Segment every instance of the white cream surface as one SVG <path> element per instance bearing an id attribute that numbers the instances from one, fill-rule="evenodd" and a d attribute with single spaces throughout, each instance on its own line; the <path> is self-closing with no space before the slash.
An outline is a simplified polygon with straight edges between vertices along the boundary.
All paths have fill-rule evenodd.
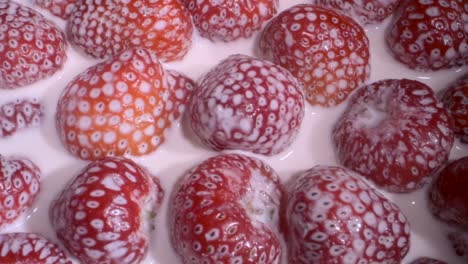
<path id="1" fill-rule="evenodd" d="M 48 217 L 49 204 L 65 184 L 85 166 L 86 162 L 71 156 L 62 145 L 55 129 L 55 110 L 60 93 L 75 76 L 97 62 L 81 53 L 74 47 L 70 46 L 67 51 L 68 57 L 64 69 L 47 79 L 26 87 L 12 90 L 0 90 L 0 104 L 19 98 L 37 97 L 45 104 L 46 110 L 42 125 L 37 128 L 23 130 L 11 137 L 0 139 L 0 154 L 5 155 L 25 156 L 35 162 L 42 170 L 41 192 L 32 212 L 1 232 L 25 231 L 39 233 L 57 241 Z M 182 121 L 173 128 L 165 143 L 155 152 L 147 156 L 135 158 L 138 163 L 146 167 L 155 175 L 159 177 L 166 192 L 164 202 L 156 221 L 156 231 L 152 233 L 149 253 L 144 262 L 146 264 L 157 264 L 180 263 L 170 244 L 167 214 L 171 193 L 176 181 L 184 176 L 186 172 L 207 158 L 218 154 L 202 146 L 194 136 L 186 122 Z M 331 142 L 331 129 L 347 102 L 337 107 L 326 109 L 307 105 L 305 117 L 298 137 L 292 145 L 279 155 L 268 157 L 249 154 L 265 161 L 275 169 L 284 181 L 317 164 L 332 165 L 337 164 Z M 418 257 L 424 256 L 440 259 L 452 264 L 468 262 L 456 256 L 450 246 L 445 234 L 449 228 L 433 217 L 427 208 L 427 187 L 409 194 L 384 194 L 399 206 L 408 218 L 412 226 L 411 239 L 411 249 L 404 263 L 408 263 Z M 371 49 L 371 76 L 369 82 L 387 78 L 407 78 L 422 81 L 437 91 L 446 87 L 448 83 L 462 75 L 468 68 L 422 73 L 413 71 L 394 60 L 386 49 L 384 41 L 384 32 L 390 20 L 386 20 L 383 24 L 366 27 Z M 194 34 L 192 48 L 182 62 L 168 63 L 166 67 L 179 70 L 196 80 L 221 60 L 232 54 L 239 53 L 250 55 L 258 54 L 255 44 L 255 39 L 237 41 L 233 43 L 213 43 Z M 33 0 L 17 0 L 17 2 L 33 7 L 65 29 L 65 22 L 44 10 L 34 7 Z M 456 139 L 450 158 L 454 159 L 468 155 L 468 145 L 463 145 Z M 307 1 L 305 0 L 280 0 L 280 10 Z"/>

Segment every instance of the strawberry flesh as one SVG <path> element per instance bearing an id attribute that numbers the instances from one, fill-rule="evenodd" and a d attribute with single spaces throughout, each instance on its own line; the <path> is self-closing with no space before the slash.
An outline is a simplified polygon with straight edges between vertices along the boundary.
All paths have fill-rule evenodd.
<path id="1" fill-rule="evenodd" d="M 343 165 L 361 174 L 372 181 L 380 187 L 392 192 L 410 192 L 417 189 L 430 180 L 433 174 L 447 162 L 454 139 L 453 126 L 450 117 L 430 87 L 418 81 L 404 79 L 400 80 L 388 79 L 376 82 L 361 88 L 354 94 L 347 109 L 338 120 L 333 131 L 333 139 L 338 159 Z"/>
<path id="2" fill-rule="evenodd" d="M 256 159 L 241 155 L 228 154 L 214 157 L 205 161 L 190 172 L 180 183 L 175 192 L 170 214 L 172 244 L 184 263 L 279 263 L 282 252 L 278 232 L 279 205 L 283 190 L 277 174 L 266 164 Z"/>
<path id="3" fill-rule="evenodd" d="M 443 92 L 442 99 L 444 106 L 452 117 L 454 121 L 454 130 L 456 135 L 460 137 L 461 142 L 468 143 L 468 78 L 468 73 L 459 79 L 446 90 Z"/>

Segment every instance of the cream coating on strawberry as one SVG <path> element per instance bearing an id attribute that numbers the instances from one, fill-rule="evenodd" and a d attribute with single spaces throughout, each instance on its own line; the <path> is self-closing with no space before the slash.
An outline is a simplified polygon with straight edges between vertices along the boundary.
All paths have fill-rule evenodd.
<path id="1" fill-rule="evenodd" d="M 133 155 L 138 156 L 150 153 L 157 149 L 165 140 L 168 129 L 176 118 L 180 116 L 190 95 L 194 84 L 188 85 L 192 81 L 177 73 L 166 73 L 153 51 L 141 48 L 133 48 L 125 51 L 105 61 L 86 70 L 69 83 L 62 94 L 58 104 L 56 115 L 58 133 L 63 143 L 70 153 L 82 159 L 95 159 L 107 156 Z"/>
<path id="2" fill-rule="evenodd" d="M 351 16 L 362 24 L 375 24 L 381 22 L 388 17 L 393 14 L 393 13 L 400 1 L 401 0 L 312 0 L 311 3 L 321 5 L 339 10 L 346 14 Z"/>
<path id="3" fill-rule="evenodd" d="M 464 0 L 448 0 L 438 1 L 416 0 L 402 0 L 387 31 L 386 40 L 387 45 L 392 55 L 399 61 L 411 68 L 423 71 L 432 70 L 437 70 L 466 65 L 468 64 L 468 6 Z"/>
<path id="4" fill-rule="evenodd" d="M 459 79 L 443 92 L 442 99 L 444 106 L 452 117 L 454 121 L 454 130 L 456 135 L 460 137 L 461 142 L 468 143 L 468 73 L 467 73 Z"/>
<path id="5" fill-rule="evenodd" d="M 222 41 L 227 42 L 242 38 L 250 38 L 262 28 L 266 21 L 272 18 L 277 12 L 278 4 L 278 0 L 220 0 L 216 1 L 206 0 L 180 0 L 187 8 L 191 14 L 195 26 L 199 31 L 201 36 L 209 39 L 213 41 Z"/>
<path id="6" fill-rule="evenodd" d="M 106 157 L 90 164 L 67 184 L 62 191 L 51 204 L 49 214 L 50 220 L 58 238 L 65 247 L 69 251 L 83 263 L 140 263 L 147 253 L 150 233 L 155 227 L 153 222 L 163 198 L 164 192 L 160 185 L 159 180 L 151 175 L 147 171 L 131 160 L 120 157 Z"/>
<path id="7" fill-rule="evenodd" d="M 44 108 L 37 98 L 27 99 L 17 100 L 12 102 L 8 102 L 0 105 L 0 138 L 11 136 L 24 129 L 28 127 L 35 127 L 39 125 L 43 116 Z"/>
<path id="8" fill-rule="evenodd" d="M 260 49 L 265 57 L 289 70 L 300 82 L 305 92 L 307 100 L 313 105 L 319 105 L 327 107 L 337 105 L 346 99 L 348 95 L 366 81 L 370 75 L 369 54 L 369 41 L 362 27 L 349 17 L 331 9 L 319 6 L 307 4 L 301 4 L 293 7 L 282 12 L 268 23 L 263 32 L 260 39 Z"/>
<path id="9" fill-rule="evenodd" d="M 453 124 L 447 112 L 430 87 L 418 81 L 403 79 L 388 79 L 379 81 L 363 87 L 358 90 L 351 99 L 348 107 L 338 120 L 333 130 L 333 140 L 339 162 L 345 166 L 361 174 L 372 181 L 378 186 L 392 192 L 410 192 L 419 188 L 431 179 L 432 175 L 447 162 L 454 139 Z"/>
<path id="10" fill-rule="evenodd" d="M 51 21 L 47 20 L 44 16 L 32 9 L 12 1 L 0 0 L 0 89 L 12 89 L 28 85 L 49 77 L 58 71 L 62 69 L 67 57 L 66 53 L 67 45 L 64 35 L 55 23 Z"/>
<path id="11" fill-rule="evenodd" d="M 26 264 L 30 263 L 59 264 L 72 264 L 73 262 L 68 258 L 63 250 L 56 244 L 44 237 L 40 235 L 32 233 L 7 233 L 5 234 L 0 234 L 0 246 L 1 250 L 0 255 L 0 263 L 8 264 L 19 263 Z"/>
<path id="12" fill-rule="evenodd" d="M 278 231 L 279 205 L 283 191 L 277 174 L 271 167 L 259 160 L 242 155 L 228 154 L 214 157 L 205 161 L 192 170 L 180 183 L 175 190 L 173 203 L 170 209 L 171 241 L 176 251 L 183 263 L 266 263 L 271 264 L 280 262 L 282 251 Z"/>
<path id="13" fill-rule="evenodd" d="M 177 0 L 153 0 L 119 1 L 115 0 L 103 1 L 86 0 L 81 2 L 77 8 L 68 19 L 67 30 L 70 40 L 87 54 L 97 58 L 106 58 L 111 57 L 127 49 L 134 47 L 142 47 L 155 51 L 161 61 L 173 61 L 182 59 L 190 48 L 193 30 L 193 26 L 190 15 L 183 5 Z"/>
<path id="14" fill-rule="evenodd" d="M 370 186 L 360 179 L 361 176 L 343 168 L 332 166 L 315 166 L 301 175 L 291 183 L 288 189 L 285 213 L 289 263 L 328 263 L 332 264 L 345 263 L 400 263 L 407 253 L 410 246 L 410 228 L 409 223 L 398 207 Z"/>
<path id="15" fill-rule="evenodd" d="M 433 213 L 441 219 L 447 222 L 465 227 L 468 227 L 468 194 L 465 187 L 468 186 L 468 156 L 453 161 L 448 164 L 437 175 L 430 188 L 429 197 L 430 208 Z"/>
<path id="16" fill-rule="evenodd" d="M 0 155 L 0 229 L 11 223 L 30 209 L 36 200 L 40 190 L 40 179 L 41 171 L 33 162 L 26 158 L 8 157 Z"/>
<path id="17" fill-rule="evenodd" d="M 78 2 L 78 0 L 34 0 L 35 4 L 36 4 L 40 7 L 46 9 L 54 15 L 59 17 L 63 19 L 66 19 L 75 11 L 76 7 L 76 2 Z"/>
<path id="18" fill-rule="evenodd" d="M 190 103 L 189 108 L 191 126 L 198 137 L 208 146 L 216 150 L 231 149 L 239 149 L 267 155 L 277 154 L 289 146 L 295 138 L 299 130 L 304 114 L 304 97 L 296 79 L 285 69 L 270 62 L 244 55 L 233 55 L 222 61 L 205 75 L 194 92 L 193 99 Z"/>

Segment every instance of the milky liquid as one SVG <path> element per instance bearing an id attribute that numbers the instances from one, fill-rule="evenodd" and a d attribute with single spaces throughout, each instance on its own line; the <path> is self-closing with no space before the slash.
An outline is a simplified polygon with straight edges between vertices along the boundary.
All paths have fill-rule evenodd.
<path id="1" fill-rule="evenodd" d="M 24 130 L 9 138 L 0 140 L 0 154 L 26 156 L 36 163 L 42 170 L 42 188 L 33 212 L 29 215 L 22 218 L 1 232 L 25 231 L 39 233 L 57 241 L 48 218 L 48 206 L 68 180 L 75 176 L 87 163 L 70 155 L 61 144 L 55 129 L 55 109 L 60 93 L 74 76 L 98 62 L 78 52 L 74 47 L 69 47 L 67 53 L 69 57 L 63 70 L 48 79 L 23 88 L 12 90 L 0 90 L 0 104 L 19 98 L 30 97 L 39 97 L 46 106 L 44 119 L 40 128 Z M 163 205 L 157 218 L 156 231 L 152 233 L 149 253 L 143 264 L 165 264 L 180 263 L 170 244 L 167 214 L 170 195 L 175 182 L 185 175 L 187 171 L 206 159 L 217 154 L 203 147 L 194 136 L 186 122 L 181 122 L 172 128 L 167 140 L 155 153 L 134 159 L 140 164 L 147 167 L 153 174 L 159 177 L 166 193 Z M 337 107 L 328 109 L 306 106 L 306 114 L 298 137 L 290 147 L 278 155 L 271 157 L 248 154 L 264 160 L 276 170 L 284 181 L 317 164 L 337 165 L 331 142 L 331 132 L 332 126 L 344 109 L 345 103 Z M 412 226 L 410 251 L 405 260 L 404 264 L 420 256 L 433 257 L 451 263 L 466 263 L 468 260 L 457 257 L 451 248 L 445 234 L 449 228 L 434 218 L 427 209 L 426 197 L 427 187 L 409 194 L 384 194 L 398 205 L 409 219 Z M 462 75 L 467 69 L 455 69 L 437 72 L 421 73 L 410 70 L 393 59 L 384 46 L 384 32 L 389 20 L 377 26 L 367 26 L 366 31 L 370 40 L 371 58 L 371 76 L 369 82 L 387 78 L 403 78 L 416 79 L 425 83 L 437 91 L 446 87 L 448 83 Z M 222 43 L 215 44 L 195 34 L 192 47 L 183 61 L 166 64 L 165 67 L 179 70 L 196 80 L 221 60 L 234 53 L 253 55 L 257 54 L 255 39 L 243 40 L 228 44 Z M 468 147 L 456 140 L 450 158 L 454 159 L 468 155 Z M 293 5 L 306 2 L 306 0 L 280 0 L 280 11 Z M 45 10 L 37 10 L 54 21 L 63 29 L 65 25 L 64 21 L 54 17 Z M 17 2 L 33 7 L 32 0 L 17 0 Z"/>

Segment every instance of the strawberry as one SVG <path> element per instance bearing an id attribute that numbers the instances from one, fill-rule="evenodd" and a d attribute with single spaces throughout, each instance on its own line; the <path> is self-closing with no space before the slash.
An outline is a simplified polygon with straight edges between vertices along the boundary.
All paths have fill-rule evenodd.
<path id="1" fill-rule="evenodd" d="M 115 0 L 103 1 L 86 0 L 81 2 L 68 19 L 67 30 L 71 41 L 86 53 L 96 58 L 106 58 L 111 57 L 129 48 L 136 47 L 143 47 L 155 51 L 161 61 L 172 61 L 182 59 L 190 47 L 193 28 L 189 13 L 178 0 L 154 0 L 120 1 Z"/>
<path id="2" fill-rule="evenodd" d="M 194 169 L 183 179 L 175 190 L 169 216 L 172 244 L 184 263 L 279 263 L 282 252 L 278 232 L 279 205 L 283 190 L 276 172 L 266 164 L 256 159 L 241 155 L 227 154 L 208 159 Z"/>
<path id="3" fill-rule="evenodd" d="M 287 223 L 287 240 L 289 251 L 289 263 L 400 263 L 407 253 L 409 249 L 410 226 L 406 218 L 401 212 L 398 207 L 362 180 L 359 175 L 340 167 L 328 166 L 315 166 L 301 175 L 290 184 L 287 197 L 285 214 Z"/>
<path id="4" fill-rule="evenodd" d="M 54 15 L 59 17 L 63 19 L 66 19 L 75 11 L 76 7 L 76 2 L 79 0 L 35 0 L 35 3 L 40 7 L 46 9 L 52 13 Z"/>
<path id="5" fill-rule="evenodd" d="M 265 22 L 272 18 L 277 12 L 278 4 L 278 0 L 258 0 L 254 1 L 236 0 L 207 1 L 193 0 L 180 0 L 187 8 L 192 16 L 194 24 L 202 37 L 207 38 L 213 41 L 219 41 L 228 42 L 242 38 L 250 38 L 261 29 Z"/>
<path id="6" fill-rule="evenodd" d="M 451 162 L 440 171 L 431 185 L 429 198 L 431 211 L 437 216 L 444 221 L 465 227 L 468 227 L 468 194 L 465 187 L 468 186 L 468 156 Z"/>
<path id="7" fill-rule="evenodd" d="M 338 120 L 333 130 L 333 142 L 335 146 L 338 159 L 343 165 L 361 174 L 372 181 L 380 187 L 392 192 L 410 192 L 417 189 L 430 180 L 431 176 L 447 162 L 454 139 L 453 125 L 447 112 L 430 87 L 418 81 L 403 79 L 386 79 L 364 86 L 357 91 L 350 101 L 348 107 Z"/>
<path id="8" fill-rule="evenodd" d="M 18 100 L 11 102 L 6 103 L 0 106 L 0 138 L 10 136 L 14 134 L 18 131 L 26 127 L 33 127 L 38 126 L 40 122 L 43 115 L 43 105 L 35 98 L 31 100 L 28 99 Z"/>
<path id="9" fill-rule="evenodd" d="M 65 41 L 65 37 L 57 25 L 47 19 L 37 12 L 29 8 L 16 3 L 12 1 L 0 0 L 0 77 L 0 88 L 7 89 L 11 89 L 25 86 L 46 78 L 61 70 L 67 58 L 66 52 L 67 44 Z"/>
<path id="10" fill-rule="evenodd" d="M 73 262 L 68 258 L 63 250 L 59 246 L 40 235 L 32 233 L 8 233 L 6 234 L 0 234 L 0 247 L 2 251 L 0 255 L 0 262 L 4 264 L 11 264 L 22 263 L 26 264 L 30 263 L 59 264 L 72 264 Z"/>
<path id="11" fill-rule="evenodd" d="M 454 120 L 454 130 L 456 135 L 460 137 L 462 143 L 468 143 L 468 107 L 467 103 L 468 99 L 468 73 L 467 73 L 459 79 L 447 89 L 443 92 L 442 101 L 445 107 L 453 118 Z"/>
<path id="12" fill-rule="evenodd" d="M 424 257 L 423 258 L 419 258 L 415 260 L 408 264 L 447 264 L 446 262 L 430 258 Z"/>
<path id="13" fill-rule="evenodd" d="M 350 15 L 358 21 L 363 24 L 372 24 L 379 23 L 391 15 L 392 15 L 400 0 L 363 0 L 359 1 L 353 0 L 312 0 L 311 3 L 320 5 L 339 10 L 346 14 Z"/>
<path id="14" fill-rule="evenodd" d="M 90 164 L 68 183 L 51 205 L 49 213 L 51 223 L 59 239 L 66 249 L 84 263 L 140 263 L 147 253 L 150 232 L 154 227 L 153 219 L 156 215 L 163 198 L 163 192 L 158 179 L 152 176 L 145 170 L 129 159 L 118 157 L 107 157 Z"/>
<path id="15" fill-rule="evenodd" d="M 25 158 L 7 157 L 0 155 L 0 228 L 10 224 L 29 209 L 35 201 L 40 190 L 40 169 L 31 161 Z"/>
<path id="16" fill-rule="evenodd" d="M 196 85 L 194 81 L 185 75 L 177 71 L 173 70 L 167 70 L 166 72 L 167 82 L 169 86 L 170 91 L 172 91 L 171 96 L 176 103 L 177 107 L 174 109 L 175 111 L 171 116 L 173 121 L 180 118 L 185 111 L 186 107 L 190 100 L 192 95 L 193 90 Z"/>
<path id="17" fill-rule="evenodd" d="M 267 155 L 277 154 L 289 146 L 296 137 L 304 115 L 304 97 L 296 80 L 287 70 L 270 62 L 243 55 L 232 55 L 220 63 L 204 76 L 195 92 L 189 106 L 190 119 L 193 130 L 206 145 L 216 150 L 231 149 L 241 149 Z"/>
<path id="18" fill-rule="evenodd" d="M 397 60 L 411 68 L 423 71 L 444 69 L 468 64 L 468 33 L 466 27 L 466 17 L 468 10 L 465 0 L 433 1 L 426 1 L 402 0 L 387 31 L 386 40 L 387 45 L 391 53 Z"/>
<path id="19" fill-rule="evenodd" d="M 82 159 L 96 159 L 108 156 L 134 155 L 138 156 L 147 154 L 156 150 L 165 139 L 166 132 L 176 118 L 180 116 L 180 111 L 187 102 L 190 93 L 187 79 L 181 75 L 165 72 L 153 51 L 141 48 L 135 48 L 123 52 L 105 61 L 86 70 L 68 84 L 59 101 L 56 114 L 57 127 L 61 140 L 69 151 Z"/>
<path id="20" fill-rule="evenodd" d="M 260 38 L 260 49 L 264 57 L 288 69 L 300 82 L 306 94 L 308 100 L 311 104 L 329 107 L 340 103 L 346 99 L 348 95 L 366 81 L 370 74 L 369 57 L 369 41 L 362 27 L 349 17 L 328 8 L 306 4 L 301 4 L 282 12 L 268 23 Z"/>

